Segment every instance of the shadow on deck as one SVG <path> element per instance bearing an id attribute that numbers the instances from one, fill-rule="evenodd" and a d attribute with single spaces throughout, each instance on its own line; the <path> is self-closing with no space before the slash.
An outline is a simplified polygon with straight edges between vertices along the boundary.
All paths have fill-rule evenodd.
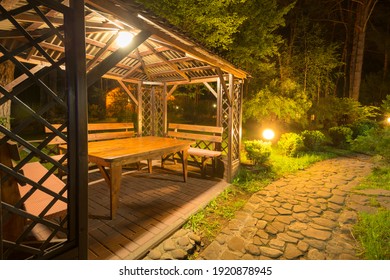
<path id="1" fill-rule="evenodd" d="M 181 164 L 167 165 L 164 170 L 154 165 L 152 174 L 147 173 L 147 169 L 137 170 L 127 170 L 123 176 L 119 200 L 119 206 L 116 218 L 112 220 L 109 219 L 109 190 L 105 182 L 101 179 L 99 173 L 90 173 L 90 179 L 95 181 L 89 185 L 89 259 L 103 260 L 108 259 L 139 259 L 181 227 L 188 217 L 206 205 L 229 185 L 225 180 L 213 178 L 201 178 L 198 168 L 189 167 L 188 180 L 184 184 L 180 168 Z"/>

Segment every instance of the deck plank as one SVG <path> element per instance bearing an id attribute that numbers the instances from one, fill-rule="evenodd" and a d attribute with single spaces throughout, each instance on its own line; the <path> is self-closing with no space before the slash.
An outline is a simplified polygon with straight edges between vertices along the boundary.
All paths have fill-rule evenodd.
<path id="1" fill-rule="evenodd" d="M 153 173 L 149 174 L 146 169 L 139 171 L 126 170 L 129 174 L 123 175 L 119 198 L 119 205 L 117 216 L 114 220 L 109 220 L 109 190 L 105 182 L 101 180 L 89 186 L 89 259 L 99 260 L 114 259 L 139 259 L 153 247 L 166 238 L 185 222 L 189 216 L 197 211 L 226 188 L 228 183 L 219 179 L 201 177 L 197 168 L 189 169 L 189 177 L 186 183 L 182 181 L 181 164 L 160 169 L 156 164 L 153 169 Z M 90 173 L 90 180 L 100 180 L 99 173 Z"/>

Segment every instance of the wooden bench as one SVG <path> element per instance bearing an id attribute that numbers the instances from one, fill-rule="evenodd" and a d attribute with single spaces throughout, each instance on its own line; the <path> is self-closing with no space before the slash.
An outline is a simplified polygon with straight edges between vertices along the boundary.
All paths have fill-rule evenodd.
<path id="1" fill-rule="evenodd" d="M 111 140 L 109 139 L 129 138 L 135 136 L 134 127 L 134 123 L 93 123 L 88 125 L 88 141 Z M 50 142 L 49 145 L 57 145 L 64 144 L 67 142 L 59 136 L 55 136 Z M 44 131 L 48 134 L 52 134 L 54 132 L 46 126 Z M 61 126 L 61 124 L 51 124 L 55 129 L 59 129 Z M 67 129 L 65 128 L 61 133 L 66 133 Z"/>
<path id="2" fill-rule="evenodd" d="M 99 141 L 115 139 L 126 138 L 130 138 L 135 136 L 134 127 L 134 123 L 89 123 L 88 126 L 88 141 Z M 58 151 L 58 146 L 62 144 L 66 144 L 65 140 L 59 136 L 55 136 L 49 143 L 48 145 L 54 145 L 56 154 L 50 157 L 58 161 L 63 157 L 63 156 L 59 150 Z M 53 131 L 47 127 L 45 127 L 45 132 L 48 134 L 53 134 Z M 59 124 L 51 124 L 56 129 L 58 129 L 63 125 Z M 58 176 L 61 178 L 63 174 L 59 171 Z M 61 131 L 66 134 L 67 130 L 66 128 Z M 63 164 L 67 164 L 65 160 Z"/>
<path id="3" fill-rule="evenodd" d="M 67 214 L 67 193 L 65 189 L 65 183 L 53 174 L 48 175 L 48 169 L 38 162 L 28 162 L 18 171 L 25 179 L 20 179 L 0 171 L 2 201 L 17 209 L 20 213 L 18 214 L 5 208 L 2 213 L 3 223 L 3 238 L 10 241 L 18 240 L 24 231 L 26 224 L 35 217 L 44 217 L 45 219 L 62 218 Z M 9 168 L 14 169 L 14 161 L 20 161 L 20 156 L 17 143 L 8 143 L 0 146 L 0 163 Z M 46 178 L 41 184 L 40 182 L 44 176 Z M 57 224 L 56 220 L 51 222 Z M 35 231 L 35 226 L 31 232 Z"/>
<path id="4" fill-rule="evenodd" d="M 167 136 L 182 139 L 186 139 L 195 140 L 196 144 L 188 150 L 188 153 L 200 167 L 202 176 L 205 177 L 206 173 L 207 162 L 211 159 L 212 165 L 213 176 L 215 173 L 216 163 L 216 159 L 221 156 L 220 146 L 222 142 L 223 127 L 210 126 L 198 125 L 180 124 L 176 123 L 169 123 L 168 127 Z M 167 158 L 167 157 L 162 160 L 162 164 Z"/>

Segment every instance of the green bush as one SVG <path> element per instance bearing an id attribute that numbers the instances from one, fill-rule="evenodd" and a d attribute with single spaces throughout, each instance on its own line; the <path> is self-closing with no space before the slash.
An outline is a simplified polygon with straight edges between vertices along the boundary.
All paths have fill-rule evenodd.
<path id="1" fill-rule="evenodd" d="M 272 150 L 270 142 L 264 142 L 261 140 L 253 140 L 251 141 L 245 141 L 244 144 L 245 151 L 247 152 L 247 157 L 254 162 L 255 165 L 262 164 L 266 162 L 269 158 Z"/>
<path id="2" fill-rule="evenodd" d="M 285 133 L 283 134 L 282 134 L 279 141 L 278 142 L 278 146 L 286 156 L 290 156 L 293 157 L 298 155 L 298 153 L 304 150 L 305 146 L 304 147 L 303 137 L 296 133 Z"/>
<path id="3" fill-rule="evenodd" d="M 303 142 L 305 147 L 309 150 L 313 151 L 317 151 L 321 149 L 324 144 L 326 140 L 326 138 L 324 134 L 320 131 L 319 130 L 315 130 L 309 131 L 310 130 L 306 130 L 302 132 L 301 135 L 303 138 Z"/>
<path id="4" fill-rule="evenodd" d="M 359 136 L 351 142 L 351 149 L 354 151 L 367 153 L 372 154 L 378 154 L 382 156 L 385 160 L 390 161 L 390 128 L 379 129 L 377 128 L 373 128 L 368 131 L 366 135 L 361 135 Z"/>
<path id="5" fill-rule="evenodd" d="M 351 128 L 344 126 L 337 126 L 335 127 L 331 127 L 329 130 L 329 136 L 331 137 L 332 141 L 333 144 L 338 147 L 342 147 L 344 146 L 352 140 L 352 138 L 353 132 Z"/>
<path id="6" fill-rule="evenodd" d="M 363 135 L 367 135 L 369 131 L 373 128 L 379 128 L 379 124 L 377 123 L 378 122 L 366 120 L 368 121 L 363 121 L 354 123 L 349 126 L 352 130 L 353 131 L 352 138 L 353 139 L 357 138 L 359 136 Z"/>

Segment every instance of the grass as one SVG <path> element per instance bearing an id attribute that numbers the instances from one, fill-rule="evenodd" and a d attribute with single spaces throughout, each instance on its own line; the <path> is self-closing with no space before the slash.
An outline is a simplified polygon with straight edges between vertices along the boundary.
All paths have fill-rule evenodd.
<path id="1" fill-rule="evenodd" d="M 390 165 L 387 165 L 383 164 L 379 166 L 374 168 L 371 174 L 363 180 L 364 181 L 355 188 L 361 190 L 368 189 L 379 189 L 390 190 Z"/>
<path id="2" fill-rule="evenodd" d="M 192 230 L 201 236 L 203 244 L 207 245 L 210 243 L 235 215 L 235 212 L 242 208 L 242 207 L 250 197 L 254 193 L 260 190 L 273 181 L 281 177 L 304 169 L 316 162 L 327 159 L 339 156 L 332 151 L 309 153 L 302 153 L 300 156 L 292 158 L 284 156 L 279 150 L 273 149 L 268 163 L 261 166 L 253 166 L 249 160 L 245 158 L 245 153 L 242 153 L 242 166 L 232 185 L 211 202 L 203 209 L 189 218 L 188 222 L 183 226 Z"/>
<path id="3" fill-rule="evenodd" d="M 359 222 L 355 225 L 354 230 L 354 234 L 362 245 L 362 250 L 361 254 L 364 259 L 371 260 L 390 260 L 390 210 L 385 210 L 383 209 L 374 214 L 361 213 L 359 216 Z"/>
<path id="4" fill-rule="evenodd" d="M 369 202 L 370 206 L 379 208 L 378 213 L 372 214 L 364 213 L 360 213 L 358 222 L 354 227 L 354 233 L 361 245 L 361 254 L 362 258 L 370 260 L 386 260 L 390 259 L 390 210 L 380 208 L 380 204 L 376 198 L 372 197 Z M 373 169 L 372 173 L 361 182 L 356 188 L 360 190 L 369 189 L 377 189 L 390 190 L 390 165 L 382 161 L 380 165 Z"/>

